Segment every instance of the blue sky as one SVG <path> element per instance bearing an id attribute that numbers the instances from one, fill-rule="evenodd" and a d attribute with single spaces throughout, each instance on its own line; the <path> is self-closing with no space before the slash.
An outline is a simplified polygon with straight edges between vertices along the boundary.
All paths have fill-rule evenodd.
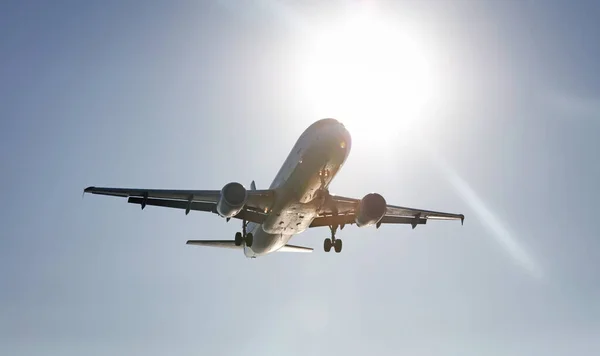
<path id="1" fill-rule="evenodd" d="M 318 113 L 300 91 L 296 76 L 307 34 L 316 24 L 337 17 L 347 5 L 264 0 L 251 3 L 230 1 L 204 2 L 4 2 L 0 7 L 0 145 L 2 204 L 0 215 L 0 344 L 5 354 L 23 355 L 138 354 L 267 354 L 496 355 L 594 355 L 600 353 L 600 244 L 595 223 L 600 182 L 600 78 L 597 70 L 600 5 L 596 2 L 520 1 L 436 1 L 383 3 L 388 16 L 412 20 L 435 41 L 444 78 L 444 102 L 435 103 L 435 120 L 389 124 L 380 118 L 363 118 L 377 128 L 417 139 L 354 140 L 351 155 L 331 187 L 335 193 L 360 197 L 373 190 L 382 193 L 390 203 L 466 214 L 465 224 L 438 222 L 419 227 L 389 226 L 377 230 L 352 227 L 343 230 L 344 252 L 338 255 L 320 251 L 328 229 L 308 231 L 294 238 L 293 243 L 315 247 L 313 255 L 278 254 L 250 261 L 234 251 L 186 247 L 186 239 L 231 239 L 239 226 L 213 215 L 150 207 L 143 211 L 117 198 L 80 195 L 88 185 L 185 189 L 218 189 L 231 180 L 267 188 L 301 131 L 322 116 L 340 117 L 336 112 Z"/>

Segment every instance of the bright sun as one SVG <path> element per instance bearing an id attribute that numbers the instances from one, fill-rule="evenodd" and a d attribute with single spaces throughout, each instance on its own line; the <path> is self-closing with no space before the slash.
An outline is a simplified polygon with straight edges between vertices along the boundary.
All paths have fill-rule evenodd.
<path id="1" fill-rule="evenodd" d="M 430 54 L 422 41 L 410 27 L 390 20 L 383 14 L 362 9 L 354 15 L 346 16 L 314 32 L 307 49 L 298 65 L 302 68 L 298 74 L 303 91 L 316 114 L 323 117 L 335 117 L 344 123 L 356 139 L 366 139 L 372 144 L 393 139 L 409 128 L 412 122 L 422 117 L 427 106 L 436 96 L 436 75 Z"/>

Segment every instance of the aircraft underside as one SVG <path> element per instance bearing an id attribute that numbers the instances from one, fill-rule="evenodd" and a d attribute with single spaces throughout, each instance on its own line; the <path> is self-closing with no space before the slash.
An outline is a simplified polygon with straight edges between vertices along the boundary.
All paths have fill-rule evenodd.
<path id="1" fill-rule="evenodd" d="M 368 193 L 361 199 L 333 195 L 329 193 L 329 185 L 344 163 L 350 151 L 351 143 L 350 135 L 343 124 L 333 119 L 323 119 L 314 123 L 301 135 L 268 189 L 257 189 L 253 181 L 249 190 L 237 182 L 228 183 L 220 190 L 186 190 L 107 188 L 88 187 L 83 192 L 128 198 L 129 203 L 140 205 L 143 210 L 146 206 L 166 207 L 184 210 L 186 215 L 193 211 L 211 212 L 227 220 L 234 219 L 241 221 L 241 229 L 229 240 L 188 240 L 186 244 L 234 249 L 242 249 L 247 257 L 253 258 L 275 252 L 312 252 L 312 248 L 287 244 L 291 238 L 309 228 L 329 227 L 331 236 L 324 240 L 323 247 L 326 252 L 333 250 L 338 253 L 342 251 L 342 240 L 336 237 L 337 230 L 353 223 L 360 228 L 373 226 L 378 228 L 383 224 L 410 224 L 414 230 L 416 226 L 426 224 L 428 220 L 464 220 L 464 215 L 389 205 L 379 193 Z"/>

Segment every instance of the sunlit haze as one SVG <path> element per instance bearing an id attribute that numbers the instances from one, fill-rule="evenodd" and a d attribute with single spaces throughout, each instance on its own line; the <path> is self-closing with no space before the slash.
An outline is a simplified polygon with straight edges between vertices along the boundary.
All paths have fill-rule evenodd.
<path id="1" fill-rule="evenodd" d="M 436 53 L 415 24 L 403 22 L 368 3 L 359 2 L 308 31 L 305 46 L 301 45 L 297 60 L 300 86 L 308 104 L 319 117 L 339 117 L 352 131 L 356 139 L 365 139 L 367 144 L 376 144 L 388 141 L 404 131 L 405 127 L 426 118 L 428 105 L 439 99 L 436 85 L 441 78 L 435 67 Z"/>
<path id="2" fill-rule="evenodd" d="M 600 240 L 596 221 L 600 196 L 600 70 L 600 1 L 463 1 L 459 0 L 343 1 L 242 0 L 196 1 L 106 1 L 3 1 L 0 9 L 0 156 L 2 200 L 0 211 L 0 356 L 9 355 L 486 355 L 600 355 Z M 464 227 L 457 221 L 430 221 L 413 229 L 408 225 L 383 225 L 378 229 L 347 226 L 337 234 L 345 242 L 341 254 L 322 251 L 328 228 L 314 228 L 294 237 L 289 243 L 316 249 L 312 254 L 279 253 L 250 260 L 241 251 L 185 245 L 188 239 L 231 240 L 242 224 L 208 213 L 130 204 L 123 198 L 81 194 L 86 186 L 170 189 L 219 189 L 233 181 L 263 189 L 269 186 L 301 133 L 321 118 L 335 118 L 347 127 L 352 137 L 351 153 L 329 188 L 333 194 L 358 198 L 375 191 L 391 205 L 465 214 Z"/>

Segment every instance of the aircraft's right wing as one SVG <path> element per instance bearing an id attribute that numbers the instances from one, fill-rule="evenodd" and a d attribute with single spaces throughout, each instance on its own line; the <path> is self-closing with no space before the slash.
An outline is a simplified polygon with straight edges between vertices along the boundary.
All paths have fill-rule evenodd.
<path id="1" fill-rule="evenodd" d="M 220 198 L 221 190 L 180 190 L 146 189 L 113 188 L 97 187 L 88 187 L 83 192 L 88 193 L 128 198 L 128 203 L 140 204 L 143 210 L 147 205 L 173 208 L 183 209 L 188 213 L 192 210 L 211 212 L 216 213 L 216 205 Z M 265 211 L 269 209 L 273 202 L 274 194 L 272 190 L 247 190 L 248 198 L 243 210 L 234 217 L 252 222 L 261 223 L 265 220 Z"/>
<path id="2" fill-rule="evenodd" d="M 410 224 L 413 228 L 420 224 L 425 224 L 429 220 L 457 220 L 464 221 L 464 215 L 460 214 L 434 211 L 412 208 L 391 205 L 387 205 L 385 214 L 379 223 L 382 224 Z M 355 222 L 356 213 L 360 202 L 360 199 L 331 195 L 330 209 L 326 210 L 324 214 L 315 218 L 310 226 L 311 227 L 352 224 Z"/>

